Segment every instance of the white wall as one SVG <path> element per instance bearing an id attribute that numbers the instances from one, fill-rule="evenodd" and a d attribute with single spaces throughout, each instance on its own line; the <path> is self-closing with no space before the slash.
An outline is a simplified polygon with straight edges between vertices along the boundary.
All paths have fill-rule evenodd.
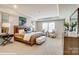
<path id="1" fill-rule="evenodd" d="M 1 12 L 0 14 L 0 34 L 1 32 Z"/>
<path id="2" fill-rule="evenodd" d="M 10 27 L 10 32 L 9 30 L 10 34 L 12 32 L 13 33 L 12 29 L 13 31 L 13 28 L 14 25 L 19 25 L 19 16 L 10 15 L 9 17 Z M 31 21 L 33 21 L 33 18 L 29 17 L 26 17 L 26 25 L 31 26 L 32 26 Z"/>
<path id="3" fill-rule="evenodd" d="M 65 39 L 63 38 L 64 36 L 64 21 L 62 20 L 60 21 L 55 21 L 56 30 L 57 34 L 57 38 L 61 39 Z"/>
<path id="4" fill-rule="evenodd" d="M 36 24 L 36 30 L 38 31 L 42 31 L 42 23 L 45 22 L 55 22 L 56 31 L 57 35 L 57 39 L 58 37 L 59 39 L 65 37 L 63 36 L 64 32 L 64 19 L 59 20 L 58 18 L 57 20 L 53 20 L 43 21 L 37 21 Z"/>
<path id="5" fill-rule="evenodd" d="M 10 15 L 9 18 L 10 27 L 9 28 L 9 33 L 14 33 L 14 25 L 19 25 L 19 17 L 18 16 Z"/>
<path id="6" fill-rule="evenodd" d="M 70 23 L 70 17 L 74 11 L 78 8 L 79 8 L 79 4 L 64 4 L 62 5 L 63 4 L 59 5 L 59 10 L 60 14 L 59 12 L 60 16 L 61 17 L 67 18 L 65 20 L 65 21 Z M 68 36 L 73 37 L 77 37 L 77 31 L 75 32 L 68 32 Z M 73 17 L 77 16 L 77 15 L 76 13 Z M 77 30 L 78 30 L 78 29 L 77 28 Z"/>
<path id="7" fill-rule="evenodd" d="M 70 22 L 70 18 L 69 18 L 71 15 L 79 6 L 78 4 L 60 4 L 59 7 L 59 16 L 62 18 L 67 18 L 65 20 L 68 22 Z"/>
<path id="8" fill-rule="evenodd" d="M 62 17 L 66 18 L 70 16 L 78 7 L 78 5 L 74 4 L 60 4 L 59 7 L 59 13 L 60 17 Z"/>
<path id="9" fill-rule="evenodd" d="M 56 39 L 60 40 L 62 47 L 59 47 L 63 50 L 61 50 L 63 54 L 64 50 L 63 51 L 64 47 L 64 19 L 59 20 L 59 19 L 56 20 L 49 21 L 51 20 L 47 21 L 47 22 L 55 22 L 55 26 L 57 35 Z M 42 22 L 46 22 L 46 21 L 39 21 L 37 22 L 36 23 L 36 27 L 37 31 L 41 31 L 42 29 Z"/>
<path id="10" fill-rule="evenodd" d="M 54 22 L 56 23 L 56 27 L 57 37 L 58 35 L 57 39 L 60 40 L 62 46 L 61 49 L 62 53 L 64 53 L 64 20 L 63 22 L 64 18 L 63 20 Z"/>
<path id="11" fill-rule="evenodd" d="M 1 7 L 0 10 L 0 34 L 1 32 L 1 19 L 2 21 L 1 16 L 1 12 L 3 12 L 9 14 L 9 19 L 10 27 L 9 32 L 12 33 L 13 33 L 13 29 L 14 25 L 19 25 L 19 16 L 21 16 L 26 17 L 27 23 L 27 25 L 30 25 L 31 24 L 31 20 L 34 20 L 32 17 L 26 16 L 15 11 L 11 9 L 7 9 L 5 6 L 5 8 L 1 6 L 0 7 Z"/>
<path id="12" fill-rule="evenodd" d="M 14 25 L 18 25 L 19 23 L 19 16 L 16 16 L 9 14 L 9 21 L 10 25 L 9 29 L 9 33 L 13 33 L 13 29 Z M 1 11 L 0 13 L 0 34 L 1 32 L 1 28 L 2 22 Z"/>
<path id="13" fill-rule="evenodd" d="M 10 31 L 8 32 L 13 33 L 13 26 L 15 25 L 19 25 L 19 16 L 11 15 L 9 17 L 10 27 Z M 31 21 L 34 19 L 30 17 L 26 17 L 26 25 L 31 26 L 32 26 Z"/>
<path id="14" fill-rule="evenodd" d="M 36 26 L 35 24 L 36 28 L 36 31 L 42 31 L 42 22 L 40 21 L 36 21 Z"/>
<path id="15" fill-rule="evenodd" d="M 32 25 L 32 21 L 35 22 L 34 20 L 36 20 L 34 18 L 30 17 L 26 17 L 27 19 L 27 25 L 31 26 Z"/>

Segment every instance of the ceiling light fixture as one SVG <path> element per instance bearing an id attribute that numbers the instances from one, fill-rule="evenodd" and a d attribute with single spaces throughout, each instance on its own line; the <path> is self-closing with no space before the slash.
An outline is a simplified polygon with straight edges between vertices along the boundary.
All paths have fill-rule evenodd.
<path id="1" fill-rule="evenodd" d="M 15 8 L 17 8 L 17 5 L 12 6 Z"/>

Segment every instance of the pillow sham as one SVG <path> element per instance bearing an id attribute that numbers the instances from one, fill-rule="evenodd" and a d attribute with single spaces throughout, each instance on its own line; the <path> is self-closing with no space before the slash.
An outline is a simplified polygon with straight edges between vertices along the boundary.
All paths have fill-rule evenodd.
<path id="1" fill-rule="evenodd" d="M 24 34 L 24 29 L 19 29 L 19 34 Z"/>

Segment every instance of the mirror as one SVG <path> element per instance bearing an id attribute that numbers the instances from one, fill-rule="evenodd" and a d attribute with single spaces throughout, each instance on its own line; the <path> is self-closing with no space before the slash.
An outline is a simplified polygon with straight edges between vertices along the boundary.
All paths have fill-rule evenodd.
<path id="1" fill-rule="evenodd" d="M 70 20 L 70 31 L 73 32 L 77 32 L 78 26 L 78 10 L 77 10 L 71 15 Z"/>

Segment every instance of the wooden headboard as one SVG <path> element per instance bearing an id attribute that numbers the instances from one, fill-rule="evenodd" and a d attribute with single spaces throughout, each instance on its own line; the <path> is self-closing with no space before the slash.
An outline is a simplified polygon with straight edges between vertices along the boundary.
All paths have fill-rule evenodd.
<path id="1" fill-rule="evenodd" d="M 19 32 L 19 26 L 14 26 L 14 34 Z"/>

